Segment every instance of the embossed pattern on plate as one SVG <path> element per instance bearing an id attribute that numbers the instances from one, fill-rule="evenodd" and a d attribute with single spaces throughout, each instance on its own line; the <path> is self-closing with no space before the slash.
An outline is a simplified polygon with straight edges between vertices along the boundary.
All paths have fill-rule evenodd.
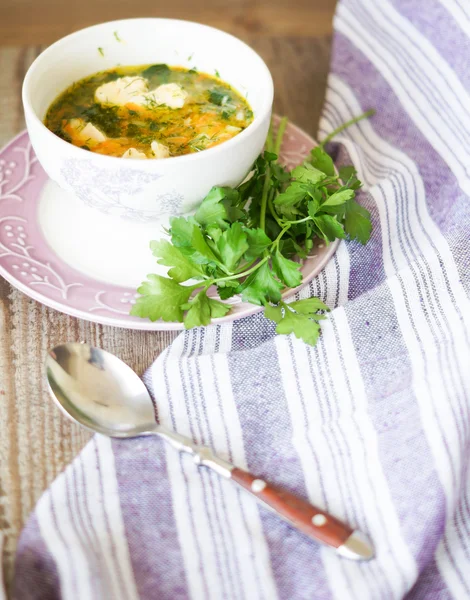
<path id="1" fill-rule="evenodd" d="M 0 274 L 13 285 L 32 298 L 59 311 L 87 320 L 118 327 L 142 330 L 183 330 L 183 324 L 175 322 L 152 322 L 132 317 L 128 313 L 137 296 L 135 289 L 106 283 L 73 269 L 49 247 L 40 228 L 38 216 L 38 199 L 48 178 L 35 157 L 27 133 L 23 132 L 13 139 L 0 153 Z M 300 163 L 315 144 L 311 137 L 290 123 L 287 128 L 281 153 L 284 162 L 290 167 Z M 317 241 L 312 254 L 304 263 L 302 269 L 303 285 L 319 273 L 335 252 L 339 242 L 332 243 L 328 247 Z M 231 300 L 233 308 L 230 314 L 215 321 L 221 323 L 248 316 L 262 309 L 236 298 Z M 291 289 L 286 295 L 293 294 Z"/>

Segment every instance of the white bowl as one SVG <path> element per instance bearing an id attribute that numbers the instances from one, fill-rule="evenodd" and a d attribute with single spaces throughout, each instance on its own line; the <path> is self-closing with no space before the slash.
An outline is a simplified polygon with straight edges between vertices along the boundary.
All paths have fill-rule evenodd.
<path id="1" fill-rule="evenodd" d="M 44 51 L 32 64 L 26 75 L 23 86 L 23 101 L 28 131 L 35 153 L 48 175 L 63 188 L 74 193 L 81 201 L 106 213 L 140 221 L 153 221 L 170 214 L 179 214 L 194 210 L 213 185 L 238 185 L 263 148 L 270 122 L 273 98 L 272 77 L 264 61 L 247 45 L 231 35 L 205 25 L 179 20 L 146 18 L 109 22 L 83 29 L 60 40 Z M 194 67 L 209 74 L 220 73 L 221 78 L 247 97 L 254 114 L 254 121 L 237 136 L 213 148 L 195 154 L 146 161 L 116 158 L 86 151 L 62 140 L 46 128 L 43 122 L 47 109 L 55 98 L 72 83 L 96 72 L 122 65 L 136 65 L 166 63 L 172 66 Z"/>

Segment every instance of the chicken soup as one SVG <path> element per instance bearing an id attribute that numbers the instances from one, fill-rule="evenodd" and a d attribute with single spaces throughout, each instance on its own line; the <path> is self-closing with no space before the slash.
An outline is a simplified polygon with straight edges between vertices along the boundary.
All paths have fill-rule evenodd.
<path id="1" fill-rule="evenodd" d="M 52 103 L 45 116 L 45 125 L 54 133 L 68 142 L 89 151 L 127 159 L 160 159 L 203 151 L 234 137 L 252 122 L 253 114 L 247 99 L 218 77 L 182 67 L 169 67 L 166 63 L 132 67 L 121 67 L 97 73 L 76 82 L 68 88 Z"/>

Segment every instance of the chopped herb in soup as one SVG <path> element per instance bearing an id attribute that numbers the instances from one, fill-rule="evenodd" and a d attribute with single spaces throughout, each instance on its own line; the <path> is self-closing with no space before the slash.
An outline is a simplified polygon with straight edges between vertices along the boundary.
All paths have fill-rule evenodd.
<path id="1" fill-rule="evenodd" d="M 141 159 L 162 158 L 198 152 L 219 144 L 235 136 L 252 122 L 253 114 L 246 100 L 236 91 L 220 79 L 193 69 L 189 70 L 179 67 L 168 67 L 165 63 L 135 67 L 121 67 L 98 73 L 76 82 L 62 93 L 53 103 L 46 114 L 45 125 L 54 133 L 63 139 L 86 150 L 117 157 Z"/>

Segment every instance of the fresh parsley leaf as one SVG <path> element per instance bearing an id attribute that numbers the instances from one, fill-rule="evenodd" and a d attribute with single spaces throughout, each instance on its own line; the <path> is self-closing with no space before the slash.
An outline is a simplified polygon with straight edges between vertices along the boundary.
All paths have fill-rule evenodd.
<path id="1" fill-rule="evenodd" d="M 310 154 L 310 162 L 312 166 L 326 174 L 326 175 L 333 176 L 335 175 L 335 170 L 332 158 L 330 157 L 324 149 L 319 146 L 313 148 Z"/>
<path id="2" fill-rule="evenodd" d="M 182 306 L 183 310 L 187 310 L 184 320 L 185 329 L 189 329 L 193 327 L 208 325 L 211 319 L 211 312 L 208 298 L 205 290 L 203 290 L 197 294 L 187 303 Z"/>
<path id="3" fill-rule="evenodd" d="M 349 189 L 356 190 L 360 188 L 362 184 L 357 177 L 357 173 L 356 169 L 352 166 L 344 166 L 339 169 L 339 177 Z"/>
<path id="4" fill-rule="evenodd" d="M 216 264 L 221 267 L 220 261 L 216 257 L 207 243 L 200 228 L 198 226 L 194 226 L 193 233 L 191 240 L 193 250 L 191 253 L 192 260 L 200 264 Z"/>
<path id="5" fill-rule="evenodd" d="M 328 192 L 327 191 L 323 186 L 321 187 L 316 186 L 312 185 L 306 185 L 305 188 L 308 196 L 313 200 L 319 204 L 323 199 L 324 195 Z"/>
<path id="6" fill-rule="evenodd" d="M 284 183 L 290 180 L 291 175 L 283 166 L 277 163 L 271 163 L 271 169 L 272 177 L 280 183 Z"/>
<path id="7" fill-rule="evenodd" d="M 249 247 L 245 254 L 245 259 L 249 262 L 258 257 L 262 255 L 265 250 L 272 244 L 271 240 L 261 228 L 255 228 L 247 229 L 246 227 L 245 231 Z"/>
<path id="8" fill-rule="evenodd" d="M 321 208 L 323 211 L 325 207 L 333 206 L 336 207 L 345 204 L 349 200 L 354 199 L 354 191 L 349 189 L 338 191 L 331 195 L 322 203 Z"/>
<path id="9" fill-rule="evenodd" d="M 304 314 L 311 314 L 321 310 L 326 311 L 330 311 L 329 307 L 325 305 L 322 301 L 315 297 L 312 297 L 289 303 L 289 307 L 297 312 Z"/>
<path id="10" fill-rule="evenodd" d="M 192 262 L 189 258 L 182 253 L 180 249 L 172 244 L 168 240 L 151 241 L 150 246 L 152 253 L 159 258 L 158 264 L 171 267 L 167 274 L 175 281 L 179 283 L 183 282 L 189 279 L 202 279 L 204 276 L 201 266 Z"/>
<path id="11" fill-rule="evenodd" d="M 214 299 L 208 298 L 207 294 L 207 290 L 204 289 L 197 294 L 187 303 L 182 306 L 182 310 L 188 310 L 184 318 L 184 324 L 186 329 L 199 326 L 204 326 L 209 324 L 212 318 L 218 318 L 223 316 L 229 312 L 231 306 Z"/>
<path id="12" fill-rule="evenodd" d="M 231 304 L 226 304 L 215 299 L 209 298 L 209 304 L 212 318 L 219 318 L 225 316 L 231 309 Z"/>
<path id="13" fill-rule="evenodd" d="M 357 171 L 356 170 L 354 166 L 350 165 L 346 166 L 342 166 L 339 170 L 339 176 L 341 180 L 345 183 L 354 176 L 356 176 Z"/>
<path id="14" fill-rule="evenodd" d="M 266 233 L 270 239 L 276 239 L 279 234 L 281 230 L 278 224 L 272 217 L 268 215 L 266 218 L 266 223 L 265 225 Z"/>
<path id="15" fill-rule="evenodd" d="M 239 221 L 231 225 L 227 230 L 222 233 L 217 242 L 217 246 L 221 258 L 228 271 L 232 272 L 238 264 L 242 257 L 249 248 L 249 244 L 247 240 L 247 235 Z"/>
<path id="16" fill-rule="evenodd" d="M 239 193 L 235 189 L 228 187 L 222 187 L 216 186 L 212 188 L 198 208 L 194 217 L 197 222 L 204 226 L 213 225 L 215 224 L 224 229 L 228 227 L 228 223 L 241 219 L 244 215 L 243 211 L 239 210 L 236 205 L 239 199 Z"/>
<path id="17" fill-rule="evenodd" d="M 223 266 L 213 252 L 206 240 L 198 224 L 192 221 L 191 217 L 187 219 L 183 217 L 172 217 L 170 220 L 171 229 L 170 227 L 171 241 L 176 247 L 180 248 L 181 252 L 193 262 L 200 265 L 204 265 Z"/>
<path id="18" fill-rule="evenodd" d="M 297 338 L 302 340 L 313 347 L 316 343 L 320 334 L 320 327 L 318 323 L 305 315 L 293 312 L 285 305 L 283 318 L 277 322 L 276 333 L 281 334 L 289 334 L 293 333 Z"/>
<path id="19" fill-rule="evenodd" d="M 182 217 L 172 217 L 170 220 L 170 227 L 171 241 L 176 247 L 185 248 L 191 247 L 192 236 L 195 225 L 193 220 Z"/>
<path id="20" fill-rule="evenodd" d="M 263 155 L 264 159 L 268 162 L 272 162 L 274 161 L 278 158 L 277 154 L 267 151 L 265 151 Z"/>
<path id="21" fill-rule="evenodd" d="M 227 280 L 229 281 L 220 282 L 217 286 L 217 292 L 219 296 L 222 300 L 228 299 L 238 293 L 239 284 L 238 280 Z"/>
<path id="22" fill-rule="evenodd" d="M 137 291 L 141 295 L 137 299 L 131 310 L 131 315 L 148 318 L 152 321 L 158 320 L 183 322 L 183 311 L 181 306 L 188 302 L 188 300 L 194 290 L 194 286 L 183 286 L 171 279 L 150 273 Z"/>
<path id="23" fill-rule="evenodd" d="M 280 241 L 279 247 L 284 257 L 288 257 L 297 256 L 298 258 L 305 259 L 308 254 L 305 248 L 299 244 L 292 238 L 288 238 Z"/>
<path id="24" fill-rule="evenodd" d="M 239 199 L 238 195 L 224 198 L 223 203 L 227 211 L 228 218 L 229 222 L 233 223 L 238 220 L 242 221 L 246 221 L 247 216 L 246 212 L 237 206 Z"/>
<path id="25" fill-rule="evenodd" d="M 264 313 L 266 317 L 267 318 L 274 321 L 278 323 L 282 320 L 283 316 L 283 312 L 282 305 L 280 304 L 276 306 L 274 306 L 270 304 L 268 304 L 265 308 Z"/>
<path id="26" fill-rule="evenodd" d="M 259 305 L 264 305 L 269 301 L 275 303 L 279 302 L 281 298 L 280 290 L 283 286 L 274 276 L 266 261 L 253 273 L 248 277 L 241 287 L 242 297 L 243 301 Z"/>
<path id="27" fill-rule="evenodd" d="M 284 257 L 279 250 L 278 247 L 272 258 L 272 263 L 273 269 L 276 275 L 287 287 L 294 288 L 301 284 L 302 279 L 302 275 L 300 271 L 300 264 Z"/>
<path id="28" fill-rule="evenodd" d="M 269 305 L 265 307 L 265 316 L 277 323 L 276 332 L 280 334 L 288 334 L 293 333 L 300 339 L 311 345 L 315 345 L 320 333 L 320 328 L 317 322 L 326 318 L 322 315 L 316 314 L 318 310 L 330 310 L 327 306 L 317 298 L 309 298 L 302 300 L 293 302 L 289 304 L 281 302 L 276 306 Z"/>
<path id="29" fill-rule="evenodd" d="M 319 211 L 320 205 L 317 199 L 312 199 L 307 203 L 308 215 L 312 218 L 316 216 L 317 212 Z"/>
<path id="30" fill-rule="evenodd" d="M 348 181 L 346 185 L 351 189 L 353 190 L 357 190 L 361 188 L 362 187 L 362 183 L 358 178 L 354 176 Z"/>
<path id="31" fill-rule="evenodd" d="M 228 215 L 225 207 L 221 202 L 225 197 L 228 189 L 232 194 L 235 190 L 228 188 L 218 187 L 216 186 L 211 189 L 198 208 L 194 217 L 197 222 L 204 226 L 217 224 L 216 225 L 222 228 L 227 228 Z"/>
<path id="32" fill-rule="evenodd" d="M 346 205 L 344 228 L 351 239 L 356 239 L 363 245 L 367 243 L 370 238 L 372 227 L 369 211 L 360 205 L 354 200 L 350 200 Z"/>
<path id="33" fill-rule="evenodd" d="M 314 223 L 320 232 L 321 235 L 326 242 L 332 241 L 337 238 L 343 239 L 345 235 L 343 227 L 337 220 L 334 216 L 332 216 L 325 214 L 321 214 L 314 217 L 313 220 Z"/>
<path id="34" fill-rule="evenodd" d="M 277 207 L 282 214 L 288 217 L 293 217 L 299 212 L 296 208 L 297 205 L 302 202 L 307 194 L 305 185 L 299 182 L 291 183 L 284 192 L 279 194 L 274 201 L 275 206 Z"/>
<path id="35" fill-rule="evenodd" d="M 291 174 L 293 178 L 302 183 L 307 183 L 315 185 L 325 179 L 325 175 L 326 174 L 307 163 L 302 164 L 294 168 Z"/>
<path id="36" fill-rule="evenodd" d="M 222 236 L 223 230 L 217 225 L 210 225 L 206 226 L 205 231 L 206 235 L 215 243 L 217 243 L 221 236 Z"/>

